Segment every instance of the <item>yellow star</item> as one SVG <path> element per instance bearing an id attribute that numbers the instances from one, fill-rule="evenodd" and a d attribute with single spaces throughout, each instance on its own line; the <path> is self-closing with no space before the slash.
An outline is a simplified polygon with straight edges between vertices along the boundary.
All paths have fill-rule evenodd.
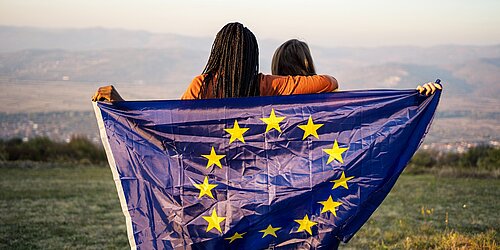
<path id="1" fill-rule="evenodd" d="M 228 243 L 232 243 L 234 240 L 238 239 L 242 239 L 244 234 L 246 234 L 246 232 L 241 234 L 240 234 L 237 232 L 232 236 L 224 239 L 229 240 L 231 241 Z"/>
<path id="2" fill-rule="evenodd" d="M 223 129 L 231 135 L 229 144 L 230 143 L 231 143 L 237 139 L 244 143 L 245 143 L 243 135 L 249 128 L 240 128 L 238 123 L 235 119 L 233 128 L 227 129 Z"/>
<path id="3" fill-rule="evenodd" d="M 319 137 L 317 133 L 317 129 L 318 129 L 324 125 L 325 124 L 314 124 L 311 116 L 310 115 L 308 121 L 306 125 L 298 125 L 299 128 L 303 130 L 304 130 L 303 141 L 306 137 L 307 139 L 307 136 L 312 135 L 316 138 L 319 139 Z"/>
<path id="4" fill-rule="evenodd" d="M 336 141 L 335 139 L 333 147 L 330 149 L 323 149 L 323 151 L 330 155 L 329 156 L 327 163 L 328 164 L 334 160 L 336 159 L 337 160 L 341 163 L 343 163 L 342 154 L 344 152 L 349 149 L 347 148 L 340 148 L 338 145 L 337 139 Z"/>
<path id="5" fill-rule="evenodd" d="M 332 197 L 330 195 L 329 198 L 325 201 L 323 201 L 317 202 L 323 205 L 321 212 L 322 213 L 330 211 L 336 218 L 336 208 L 342 204 L 343 203 L 339 202 L 333 201 Z"/>
<path id="6" fill-rule="evenodd" d="M 274 129 L 273 128 L 277 130 L 281 133 L 281 130 L 279 124 L 285 117 L 276 117 L 274 109 L 272 109 L 270 116 L 267 118 L 260 118 L 263 122 L 267 124 L 266 129 L 266 133 L 272 129 Z"/>
<path id="7" fill-rule="evenodd" d="M 205 177 L 204 182 L 201 184 L 193 184 L 196 188 L 200 190 L 199 197 L 200 198 L 204 195 L 206 195 L 212 198 L 214 198 L 212 194 L 211 190 L 217 186 L 217 184 L 209 184 L 207 175 Z"/>
<path id="8" fill-rule="evenodd" d="M 211 150 L 210 155 L 201 155 L 209 160 L 206 167 L 207 169 L 213 165 L 214 164 L 218 166 L 220 168 L 222 168 L 222 166 L 220 162 L 220 158 L 221 159 L 225 157 L 225 155 L 217 155 L 215 152 L 214 147 L 212 147 Z"/>
<path id="9" fill-rule="evenodd" d="M 340 186 L 345 187 L 347 190 L 348 188 L 347 181 L 348 181 L 354 178 L 354 176 L 351 176 L 346 178 L 345 175 L 344 171 L 343 171 L 340 178 L 336 180 L 331 181 L 329 182 L 334 182 L 334 186 L 333 186 L 332 190 Z"/>
<path id="10" fill-rule="evenodd" d="M 216 228 L 219 232 L 222 232 L 220 225 L 221 222 L 225 220 L 225 217 L 218 217 L 215 207 L 214 209 L 211 216 L 202 216 L 204 220 L 205 220 L 209 223 L 207 227 L 206 232 L 210 231 L 212 228 Z"/>
<path id="11" fill-rule="evenodd" d="M 312 232 L 311 227 L 317 224 L 316 222 L 310 221 L 307 214 L 306 214 L 302 220 L 296 220 L 294 221 L 300 224 L 299 228 L 297 231 L 297 232 L 306 231 L 311 235 L 312 235 Z"/>
<path id="12" fill-rule="evenodd" d="M 273 228 L 271 224 L 265 229 L 263 230 L 258 231 L 264 233 L 262 237 L 263 238 L 268 235 L 273 235 L 271 236 L 277 237 L 276 232 L 277 231 L 281 229 L 281 227 Z"/>

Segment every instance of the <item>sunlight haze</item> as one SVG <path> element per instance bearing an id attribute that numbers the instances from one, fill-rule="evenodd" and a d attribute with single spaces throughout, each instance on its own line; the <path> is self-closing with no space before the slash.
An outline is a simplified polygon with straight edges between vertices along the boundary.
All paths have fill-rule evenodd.
<path id="1" fill-rule="evenodd" d="M 228 22 L 239 21 L 251 29 L 259 39 L 268 39 L 285 40 L 291 38 L 300 38 L 310 43 L 327 47 L 348 46 L 381 46 L 404 45 L 430 46 L 444 44 L 488 45 L 500 43 L 500 14 L 500 1 L 483 0 L 479 1 L 452 0 L 438 1 L 400 1 L 396 0 L 384 1 L 299 1 L 295 0 L 263 1 L 197 1 L 193 0 L 181 1 L 167 1 L 151 0 L 141 1 L 119 0 L 99 1 L 95 0 L 75 1 L 53 0 L 49 1 L 29 0 L 0 0 L 0 25 L 64 28 L 78 28 L 97 27 L 142 30 L 158 33 L 171 33 L 202 37 L 214 37 L 217 31 Z"/>

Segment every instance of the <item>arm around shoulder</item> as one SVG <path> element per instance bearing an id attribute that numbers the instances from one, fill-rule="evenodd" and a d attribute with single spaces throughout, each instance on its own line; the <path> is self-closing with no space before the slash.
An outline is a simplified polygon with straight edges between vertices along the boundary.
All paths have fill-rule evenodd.
<path id="1" fill-rule="evenodd" d="M 322 93 L 335 91 L 338 87 L 338 83 L 336 79 L 332 76 L 328 75 L 315 75 L 313 76 L 295 76 L 295 81 L 297 85 L 294 91 L 294 94 L 301 94 Z"/>
<path id="2" fill-rule="evenodd" d="M 338 88 L 338 82 L 334 77 L 327 75 L 299 76 L 285 76 L 267 75 L 261 74 L 261 95 L 281 95 L 304 94 L 323 93 L 328 92 L 332 92 Z"/>

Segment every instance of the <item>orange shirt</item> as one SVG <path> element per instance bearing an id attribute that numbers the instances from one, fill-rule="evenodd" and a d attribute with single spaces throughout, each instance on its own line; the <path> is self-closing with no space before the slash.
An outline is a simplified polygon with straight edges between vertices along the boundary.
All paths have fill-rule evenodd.
<path id="1" fill-rule="evenodd" d="M 260 95 L 263 96 L 289 95 L 296 94 L 307 94 L 329 92 L 335 91 L 338 87 L 336 79 L 331 76 L 325 75 L 303 76 L 282 76 L 259 74 L 260 80 Z M 180 99 L 186 100 L 193 99 L 197 99 L 199 93 L 205 76 L 203 75 L 197 75 L 192 81 L 188 88 Z"/>

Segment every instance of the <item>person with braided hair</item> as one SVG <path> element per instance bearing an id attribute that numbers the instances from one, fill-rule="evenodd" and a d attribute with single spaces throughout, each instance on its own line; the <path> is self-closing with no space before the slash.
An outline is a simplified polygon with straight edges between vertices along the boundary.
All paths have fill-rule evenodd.
<path id="1" fill-rule="evenodd" d="M 195 77 L 188 90 L 182 97 L 182 99 L 226 98 L 231 97 L 260 96 L 258 69 L 259 70 L 258 60 L 259 52 L 257 42 L 255 36 L 245 27 L 238 23 L 229 23 L 222 28 L 218 33 L 215 39 L 205 68 L 200 76 Z"/>

